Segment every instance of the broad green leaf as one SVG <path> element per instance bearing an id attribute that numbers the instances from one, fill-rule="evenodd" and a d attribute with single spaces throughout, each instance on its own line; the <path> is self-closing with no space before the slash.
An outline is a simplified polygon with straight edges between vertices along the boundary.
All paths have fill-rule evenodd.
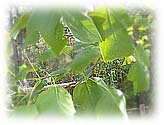
<path id="1" fill-rule="evenodd" d="M 138 44 L 136 48 L 135 54 L 136 56 L 136 60 L 137 60 L 135 64 L 132 65 L 129 71 L 128 75 L 128 79 L 133 82 L 133 89 L 135 93 L 137 93 L 143 91 L 148 91 L 149 89 L 149 83 L 150 85 L 149 80 L 150 80 L 149 77 L 149 71 L 148 67 L 150 66 L 150 61 L 148 56 L 146 52 L 141 44 Z"/>
<path id="2" fill-rule="evenodd" d="M 15 23 L 12 27 L 11 32 L 10 30 L 10 35 L 13 36 L 20 30 L 24 29 L 24 27 L 25 29 L 27 25 L 31 14 L 29 13 L 25 13 L 23 14 L 19 17 L 18 18 Z"/>
<path id="3" fill-rule="evenodd" d="M 46 32 L 44 35 L 45 39 L 48 44 L 50 47 L 54 52 L 57 56 L 59 55 L 62 50 L 65 46 L 68 40 L 68 38 L 63 38 L 64 28 L 64 27 L 60 21 L 60 19 L 57 24 L 54 32 L 51 32 L 47 34 Z"/>
<path id="4" fill-rule="evenodd" d="M 145 50 L 144 49 L 143 45 L 139 44 L 136 46 L 136 55 L 138 60 L 144 63 L 144 65 L 147 65 L 145 66 L 150 67 L 150 60 L 149 56 Z"/>
<path id="5" fill-rule="evenodd" d="M 101 79 L 103 78 L 96 77 L 91 78 L 100 86 L 105 89 L 107 90 L 108 88 L 107 84 Z"/>
<path id="6" fill-rule="evenodd" d="M 29 106 L 27 105 L 22 105 L 14 108 L 12 114 L 12 116 L 37 116 L 38 115 L 38 111 L 36 105 L 34 104 L 30 105 Z"/>
<path id="7" fill-rule="evenodd" d="M 128 76 L 128 80 L 132 81 L 133 83 L 133 89 L 134 93 L 136 93 L 144 91 L 148 91 L 149 89 L 149 83 L 150 85 L 149 80 L 149 71 L 147 67 L 148 66 L 145 66 L 142 62 L 138 61 L 136 63 L 132 65 L 129 71 Z"/>
<path id="8" fill-rule="evenodd" d="M 41 93 L 38 97 L 36 101 L 36 103 L 38 110 L 41 116 L 42 115 L 54 115 L 58 116 L 62 115 L 73 116 L 75 112 L 75 111 L 73 103 L 71 96 L 64 88 L 58 87 L 52 87 L 47 90 Z"/>
<path id="9" fill-rule="evenodd" d="M 101 41 L 104 41 L 106 36 L 105 35 L 104 29 L 102 25 L 105 23 L 106 19 L 103 17 L 104 13 L 100 10 L 99 12 L 91 12 L 87 14 L 92 18 L 92 19 L 97 29 L 98 30 L 101 37 Z"/>
<path id="10" fill-rule="evenodd" d="M 73 50 L 75 51 L 79 51 L 79 50 L 83 49 L 89 45 L 81 42 L 76 42 L 73 46 Z"/>
<path id="11" fill-rule="evenodd" d="M 79 108 L 79 113 L 86 114 L 94 114 L 96 105 L 98 101 L 102 96 L 104 92 L 104 90 L 103 86 L 102 86 L 98 83 L 92 79 L 88 79 L 87 82 L 80 83 L 79 85 L 75 87 L 73 95 L 73 99 L 75 106 L 79 107 L 80 109 Z"/>
<path id="12" fill-rule="evenodd" d="M 114 89 L 108 89 L 108 91 L 101 97 L 97 103 L 95 111 L 98 116 L 102 115 L 102 116 L 106 115 L 115 116 L 119 115 L 117 116 L 122 116 L 127 117 L 126 108 L 126 103 L 125 98 L 123 94 L 120 90 L 116 89 L 112 88 Z"/>
<path id="13" fill-rule="evenodd" d="M 114 16 L 113 17 L 114 13 L 119 13 L 119 10 L 118 12 L 104 8 L 99 8 L 97 9 L 88 15 L 92 18 L 92 19 L 97 27 L 103 41 L 100 42 L 100 50 L 104 61 L 106 62 L 113 59 L 120 58 L 124 57 L 129 56 L 133 53 L 133 50 L 132 43 L 126 29 L 124 25 L 125 21 L 122 19 L 118 19 L 124 17 L 120 14 Z"/>
<path id="14" fill-rule="evenodd" d="M 73 95 L 73 98 L 75 106 L 79 107 L 78 113 L 85 114 L 89 114 L 98 116 L 115 114 L 123 116 L 126 116 L 126 104 L 125 99 L 121 91 L 120 91 L 116 89 L 110 89 L 100 78 L 96 78 L 90 79 L 90 78 L 85 82 L 81 83 L 77 86 L 75 87 Z"/>
<path id="15" fill-rule="evenodd" d="M 33 11 L 28 23 L 27 28 L 24 44 L 25 47 L 29 45 L 30 44 L 35 44 L 39 38 L 39 32 L 41 32 L 43 36 L 43 33 L 47 31 L 51 32 L 53 31 L 52 28 L 55 28 L 58 20 L 60 19 L 57 18 L 56 20 L 53 17 L 54 15 L 52 10 L 47 11 L 45 10 L 37 10 Z M 53 21 L 52 21 L 53 19 L 55 20 Z"/>
<path id="16" fill-rule="evenodd" d="M 131 44 L 132 43 L 127 43 L 127 44 L 123 41 L 116 41 L 112 35 L 111 37 L 100 43 L 100 50 L 104 61 L 106 62 L 110 60 L 114 60 L 113 59 L 126 57 L 131 55 L 133 51 Z"/>
<path id="17" fill-rule="evenodd" d="M 92 19 L 95 25 L 101 36 L 103 42 L 104 40 L 105 42 L 105 38 L 107 38 L 111 32 L 108 30 L 111 30 L 109 26 L 109 20 L 107 19 L 108 13 L 106 12 L 107 10 L 105 7 L 101 8 L 103 7 L 98 7 L 92 12 L 88 13 L 88 14 Z M 132 25 L 132 20 L 129 16 L 127 10 L 126 10 L 122 8 L 110 8 L 110 16 L 114 17 L 116 21 L 117 21 L 126 29 Z"/>
<path id="18" fill-rule="evenodd" d="M 73 71 L 81 73 L 79 72 L 81 72 L 93 61 L 99 56 L 99 49 L 97 47 L 93 46 L 90 46 L 86 48 L 85 49 L 75 56 L 71 64 L 70 63 L 70 67 Z"/>
<path id="19" fill-rule="evenodd" d="M 98 32 L 97 32 L 96 28 L 90 18 L 84 14 L 84 12 L 80 9 L 69 9 L 71 10 L 67 9 L 69 10 L 63 10 L 63 14 L 64 20 L 66 24 L 70 29 L 74 36 L 78 39 L 83 42 L 98 42 L 100 41 Z"/>
<path id="20" fill-rule="evenodd" d="M 41 61 L 46 62 L 47 60 L 56 58 L 56 57 L 52 50 L 51 49 L 47 49 L 47 50 L 43 52 L 43 53 L 39 55 L 38 60 L 39 61 Z"/>
<path id="21" fill-rule="evenodd" d="M 129 16 L 128 11 L 124 8 L 120 7 L 116 7 L 114 8 L 110 8 L 112 16 L 114 16 L 116 20 L 118 20 L 122 25 L 123 27 L 124 25 L 125 29 L 127 29 L 132 26 L 133 22 L 132 18 Z"/>
<path id="22" fill-rule="evenodd" d="M 32 43 L 36 43 L 38 37 L 35 35 L 38 34 L 40 32 L 43 37 L 45 40 L 45 41 L 57 56 L 59 55 L 61 50 L 63 49 L 67 42 L 67 39 L 65 38 L 63 38 L 63 34 L 64 30 L 62 29 L 64 28 L 60 20 L 61 17 L 59 11 L 57 10 L 34 10 L 29 20 L 28 26 L 27 27 L 27 31 L 25 39 L 25 44 L 27 44 L 27 45 Z"/>
<path id="23" fill-rule="evenodd" d="M 25 48 L 31 44 L 33 44 L 37 43 L 37 42 L 39 39 L 39 35 L 38 31 L 34 30 L 36 31 L 31 30 L 31 31 L 27 29 L 23 43 L 23 48 Z"/>
<path id="24" fill-rule="evenodd" d="M 28 23 L 27 30 L 32 31 L 37 31 L 43 33 L 48 32 L 46 31 L 51 32 L 55 33 L 54 32 L 54 31 L 58 22 L 60 18 L 59 13 L 58 14 L 57 10 L 53 10 L 49 9 L 50 10 L 46 10 L 42 9 L 44 10 L 35 10 L 33 11 Z"/>

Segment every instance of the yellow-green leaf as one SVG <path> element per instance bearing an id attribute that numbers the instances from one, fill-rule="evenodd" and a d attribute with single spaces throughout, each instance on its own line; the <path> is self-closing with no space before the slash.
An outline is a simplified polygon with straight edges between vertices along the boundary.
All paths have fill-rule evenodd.
<path id="1" fill-rule="evenodd" d="M 132 43 L 130 38 L 128 35 L 127 28 L 130 25 L 127 20 L 126 22 L 127 14 L 128 13 L 122 13 L 122 10 L 118 11 L 114 9 L 102 8 L 97 8 L 96 10 L 89 14 L 89 15 L 92 19 L 97 27 L 103 41 L 100 42 L 100 50 L 104 61 L 106 62 L 113 59 L 120 58 L 132 55 L 133 51 Z M 125 18 L 124 18 L 123 14 L 126 14 Z M 121 14 L 118 13 L 120 12 Z"/>

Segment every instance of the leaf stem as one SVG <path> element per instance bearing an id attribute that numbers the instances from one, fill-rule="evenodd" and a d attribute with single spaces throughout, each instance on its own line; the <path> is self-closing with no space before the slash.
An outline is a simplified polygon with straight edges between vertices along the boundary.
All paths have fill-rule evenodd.
<path id="1" fill-rule="evenodd" d="M 39 75 L 34 67 L 34 66 L 31 62 L 26 53 L 25 55 L 26 57 L 31 66 L 38 77 L 41 82 L 41 79 Z"/>

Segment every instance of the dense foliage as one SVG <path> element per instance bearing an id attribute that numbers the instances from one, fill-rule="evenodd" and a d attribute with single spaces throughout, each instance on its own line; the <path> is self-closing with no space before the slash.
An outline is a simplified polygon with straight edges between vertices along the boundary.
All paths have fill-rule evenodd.
<path id="1" fill-rule="evenodd" d="M 9 62 L 9 74 L 8 80 L 10 84 L 9 93 L 11 97 L 11 102 L 10 107 L 13 111 L 13 113 L 19 113 L 34 115 L 34 116 L 51 114 L 52 115 L 64 115 L 68 116 L 79 115 L 86 115 L 86 114 L 98 116 L 105 115 L 114 115 L 127 116 L 126 107 L 126 99 L 133 100 L 138 93 L 149 90 L 150 86 L 150 68 L 151 64 L 150 59 L 150 48 L 151 44 L 150 35 L 152 16 L 150 11 L 140 11 L 144 13 L 138 13 L 138 11 L 130 11 L 123 8 L 115 8 L 97 7 L 92 10 L 86 9 L 66 9 L 32 10 L 32 12 L 21 13 L 21 14 L 17 19 L 11 29 L 10 34 L 11 42 L 10 40 L 9 45 L 12 43 L 13 52 L 11 54 L 11 58 Z"/>

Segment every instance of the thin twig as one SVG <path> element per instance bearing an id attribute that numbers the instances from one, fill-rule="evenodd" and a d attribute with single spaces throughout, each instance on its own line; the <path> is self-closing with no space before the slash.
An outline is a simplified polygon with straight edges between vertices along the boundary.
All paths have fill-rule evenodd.
<path id="1" fill-rule="evenodd" d="M 41 81 L 40 76 L 37 72 L 32 63 L 28 57 L 26 53 L 25 54 L 25 55 L 28 61 L 36 74 Z"/>
<path id="2" fill-rule="evenodd" d="M 64 83 L 52 85 L 48 85 L 43 87 L 42 90 L 46 90 L 51 87 L 59 87 L 68 88 L 72 88 L 76 86 L 78 84 L 75 82 L 71 82 L 67 83 Z M 33 88 L 32 87 L 30 88 L 24 88 L 22 89 L 22 93 L 30 93 L 31 92 Z"/>

